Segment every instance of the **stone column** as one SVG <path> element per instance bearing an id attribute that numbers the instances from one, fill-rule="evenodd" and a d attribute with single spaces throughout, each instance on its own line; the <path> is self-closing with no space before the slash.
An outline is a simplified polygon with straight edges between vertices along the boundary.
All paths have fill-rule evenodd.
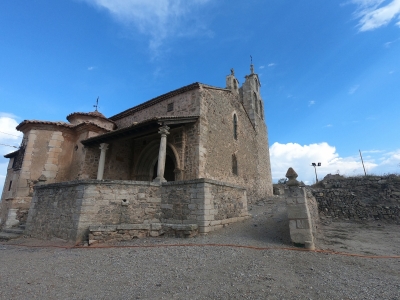
<path id="1" fill-rule="evenodd" d="M 99 148 L 101 151 L 100 156 L 99 163 L 98 167 L 97 180 L 102 180 L 103 178 L 104 171 L 105 161 L 106 152 L 108 148 L 108 144 L 106 143 L 101 143 Z"/>
<path id="2" fill-rule="evenodd" d="M 158 133 L 161 134 L 161 138 L 159 151 L 158 162 L 157 172 L 157 176 L 154 180 L 154 182 L 166 182 L 165 177 L 164 179 L 165 164 L 166 156 L 167 136 L 169 133 L 168 129 L 169 130 L 170 128 L 168 126 L 164 125 L 165 126 L 160 127 Z"/>

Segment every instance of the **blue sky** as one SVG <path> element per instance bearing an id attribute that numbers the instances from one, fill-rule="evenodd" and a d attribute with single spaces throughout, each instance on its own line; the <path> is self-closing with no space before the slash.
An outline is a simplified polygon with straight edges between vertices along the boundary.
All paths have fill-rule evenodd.
<path id="1" fill-rule="evenodd" d="M 398 116 L 400 105 L 400 0 L 345 0 L 341 1 L 231 0 L 61 0 L 56 1 L 34 0 L 0 1 L 0 144 L 19 146 L 20 138 L 15 126 L 25 119 L 64 121 L 69 113 L 77 111 L 92 111 L 97 97 L 100 97 L 100 111 L 108 117 L 159 95 L 196 81 L 225 88 L 225 77 L 233 67 L 241 84 L 249 72 L 250 56 L 260 77 L 271 151 L 272 172 L 275 181 L 284 176 L 288 167 L 293 166 L 301 180 L 312 183 L 315 178 L 311 162 L 321 162 L 323 166 L 318 169 L 320 179 L 328 173 L 355 175 L 363 173 L 358 150 L 362 149 L 368 172 L 378 174 L 400 172 L 400 141 L 397 136 L 400 120 Z M 4 179 L 7 159 L 0 157 L 0 185 Z M 11 152 L 14 148 L 0 145 L 0 154 Z"/>

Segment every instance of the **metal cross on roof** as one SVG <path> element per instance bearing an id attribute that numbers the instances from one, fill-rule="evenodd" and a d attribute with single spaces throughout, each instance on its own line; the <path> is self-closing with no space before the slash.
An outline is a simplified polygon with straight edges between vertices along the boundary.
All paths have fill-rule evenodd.
<path id="1" fill-rule="evenodd" d="M 95 111 L 99 111 L 98 110 L 99 105 L 98 107 L 99 96 L 96 101 L 96 105 L 93 105 L 94 108 L 95 106 Z"/>

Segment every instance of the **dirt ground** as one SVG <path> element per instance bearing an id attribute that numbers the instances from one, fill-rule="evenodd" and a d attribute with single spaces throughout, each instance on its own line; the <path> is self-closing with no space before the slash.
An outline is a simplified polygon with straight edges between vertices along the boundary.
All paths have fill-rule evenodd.
<path id="1" fill-rule="evenodd" d="M 161 238 L 138 239 L 104 247 L 67 248 L 72 246 L 60 240 L 45 241 L 23 238 L 8 242 L 0 242 L 0 299 L 393 299 L 400 299 L 400 226 L 377 222 L 367 223 L 333 222 L 327 218 L 321 221 L 319 238 L 316 246 L 320 252 L 303 251 L 291 245 L 285 204 L 282 198 L 275 197 L 250 206 L 251 219 L 231 225 L 210 234 L 189 239 Z"/>

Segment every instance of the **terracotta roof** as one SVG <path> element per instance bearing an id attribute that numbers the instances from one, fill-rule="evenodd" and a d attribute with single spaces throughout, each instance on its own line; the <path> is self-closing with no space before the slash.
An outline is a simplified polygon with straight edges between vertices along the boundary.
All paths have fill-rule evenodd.
<path id="1" fill-rule="evenodd" d="M 69 114 L 66 118 L 69 122 L 71 117 L 74 115 L 79 115 L 88 116 L 97 117 L 106 120 L 115 124 L 115 122 L 107 118 L 101 113 L 98 111 L 95 111 L 87 113 L 81 112 L 76 112 Z"/>
<path id="2" fill-rule="evenodd" d="M 16 128 L 18 130 L 20 130 L 21 127 L 27 124 L 35 124 L 52 125 L 59 126 L 68 128 L 72 128 L 75 126 L 65 122 L 55 122 L 49 121 L 31 120 L 25 120 L 19 124 Z"/>
<path id="3" fill-rule="evenodd" d="M 159 116 L 144 120 L 138 123 L 135 123 L 130 126 L 99 135 L 82 141 L 82 144 L 87 145 L 106 142 L 110 140 L 122 137 L 127 137 L 145 133 L 151 130 L 156 132 L 160 126 L 158 123 L 162 122 L 171 127 L 176 126 L 187 123 L 195 122 L 199 117 L 199 115 L 183 115 L 179 116 Z"/>
<path id="4" fill-rule="evenodd" d="M 29 120 L 25 120 L 19 124 L 16 128 L 18 130 L 19 130 L 25 125 L 30 124 L 49 125 L 53 125 L 67 128 L 72 129 L 80 127 L 86 125 L 92 125 L 105 130 L 110 131 L 92 122 L 87 121 L 76 125 L 74 125 L 64 122 L 53 122 L 49 121 Z"/>
<path id="5" fill-rule="evenodd" d="M 112 120 L 116 120 L 120 119 L 137 111 L 139 111 L 146 108 L 161 102 L 175 96 L 192 90 L 199 89 L 202 85 L 201 83 L 197 82 L 191 84 L 159 96 L 143 103 L 139 105 L 126 110 L 122 112 L 111 117 L 109 118 Z"/>
<path id="6" fill-rule="evenodd" d="M 18 154 L 20 150 L 19 149 L 15 151 L 7 154 L 3 156 L 6 158 L 12 158 L 18 155 Z"/>

